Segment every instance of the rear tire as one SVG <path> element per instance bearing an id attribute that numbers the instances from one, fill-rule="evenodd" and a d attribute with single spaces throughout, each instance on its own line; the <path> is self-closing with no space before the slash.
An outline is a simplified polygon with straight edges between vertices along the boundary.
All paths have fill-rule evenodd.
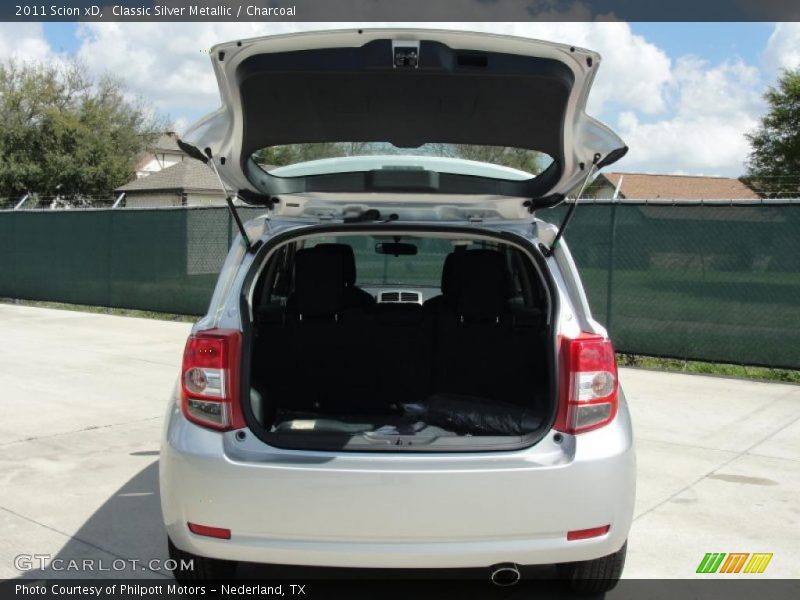
<path id="1" fill-rule="evenodd" d="M 177 563 L 172 571 L 173 577 L 181 584 L 195 584 L 212 580 L 228 580 L 234 576 L 237 568 L 237 562 L 199 556 L 179 549 L 173 544 L 172 540 L 168 538 L 169 557 Z M 188 568 L 190 560 L 193 568 Z"/>
<path id="2" fill-rule="evenodd" d="M 621 576 L 624 567 L 627 545 L 627 540 L 620 550 L 613 554 L 593 560 L 561 564 L 557 566 L 559 577 L 566 587 L 573 592 L 591 594 L 607 592 L 616 586 Z"/>

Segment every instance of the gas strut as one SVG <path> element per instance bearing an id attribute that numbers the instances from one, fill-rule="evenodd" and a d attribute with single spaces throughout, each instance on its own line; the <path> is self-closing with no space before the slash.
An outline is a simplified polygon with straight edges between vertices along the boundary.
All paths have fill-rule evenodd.
<path id="1" fill-rule="evenodd" d="M 208 165 L 214 173 L 225 197 L 226 204 L 231 214 L 240 233 L 247 252 L 253 252 L 257 249 L 258 245 L 251 242 L 249 238 L 233 201 L 234 197 L 229 192 L 223 180 L 220 175 L 212 156 L 210 148 L 207 148 L 205 154 L 196 147 L 181 140 L 177 140 L 177 144 L 185 153 L 191 157 L 201 161 Z"/>
<path id="2" fill-rule="evenodd" d="M 600 158 L 600 154 L 595 154 L 586 176 L 579 190 L 568 209 L 566 214 L 552 242 L 548 247 L 541 243 L 539 246 L 545 256 L 548 257 L 552 256 L 566 229 L 573 216 L 579 200 L 588 184 L 591 177 L 595 171 Z"/>

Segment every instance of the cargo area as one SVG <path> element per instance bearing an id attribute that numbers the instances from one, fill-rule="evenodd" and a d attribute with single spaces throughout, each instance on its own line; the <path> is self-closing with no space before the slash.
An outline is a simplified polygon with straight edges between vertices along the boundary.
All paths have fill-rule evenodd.
<path id="1" fill-rule="evenodd" d="M 252 331 L 249 358 L 250 424 L 265 441 L 281 447 L 317 449 L 383 449 L 387 450 L 488 449 L 530 445 L 548 429 L 554 415 L 552 338 L 549 294 L 544 277 L 529 253 L 514 245 L 484 238 L 459 237 L 454 234 L 357 235 L 349 234 L 305 237 L 273 249 L 258 268 L 251 294 Z"/>

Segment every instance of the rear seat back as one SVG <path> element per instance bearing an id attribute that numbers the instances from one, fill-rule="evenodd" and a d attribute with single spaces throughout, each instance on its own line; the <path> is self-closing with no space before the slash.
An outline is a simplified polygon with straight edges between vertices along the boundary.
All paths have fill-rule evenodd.
<path id="1" fill-rule="evenodd" d="M 432 343 L 433 333 L 430 319 L 419 304 L 378 303 L 372 311 L 374 367 L 377 378 L 376 395 L 377 409 L 381 412 L 395 412 L 400 403 L 423 402 L 429 393 L 432 381 Z"/>
<path id="2" fill-rule="evenodd" d="M 344 308 L 344 277 L 342 259 L 335 253 L 326 252 L 313 248 L 300 250 L 296 253 L 295 262 L 294 290 L 289 299 L 289 303 L 298 320 L 313 319 L 324 321 L 337 320 Z"/>
<path id="3" fill-rule="evenodd" d="M 493 250 L 464 250 L 453 254 L 448 285 L 444 285 L 448 301 L 437 305 L 379 303 L 367 309 L 350 305 L 346 298 L 349 278 L 338 250 L 315 247 L 297 251 L 294 262 L 293 288 L 282 317 L 264 318 L 259 331 L 261 353 L 254 357 L 255 370 L 266 374 L 259 382 L 267 407 L 340 415 L 394 413 L 401 403 L 421 402 L 435 393 L 465 394 L 531 406 L 532 396 L 528 393 L 544 376 L 540 316 L 534 309 L 508 305 L 509 273 L 505 253 Z"/>
<path id="4" fill-rule="evenodd" d="M 371 371 L 367 367 L 369 327 L 365 326 L 366 316 L 361 308 L 347 307 L 345 297 L 345 279 L 341 257 L 335 252 L 310 248 L 298 251 L 295 257 L 294 290 L 287 303 L 287 348 L 274 350 L 288 352 L 292 363 L 288 370 L 290 384 L 278 400 L 280 407 L 343 414 L 360 411 L 368 400 L 374 384 Z"/>
<path id="5" fill-rule="evenodd" d="M 496 250 L 478 249 L 464 252 L 458 263 L 454 307 L 439 311 L 436 327 L 435 388 L 436 393 L 463 394 L 531 406 L 531 395 L 520 396 L 520 392 L 530 388 L 525 379 L 530 373 L 530 356 L 525 351 L 525 346 L 535 344 L 529 332 L 518 331 L 508 300 L 509 281 L 510 277 L 505 255 Z"/>
<path id="6" fill-rule="evenodd" d="M 508 293 L 510 276 L 504 253 L 495 250 L 478 249 L 466 251 L 457 264 L 456 274 L 455 311 L 461 321 L 469 320 L 482 322 L 487 320 L 498 322 L 509 312 Z"/>

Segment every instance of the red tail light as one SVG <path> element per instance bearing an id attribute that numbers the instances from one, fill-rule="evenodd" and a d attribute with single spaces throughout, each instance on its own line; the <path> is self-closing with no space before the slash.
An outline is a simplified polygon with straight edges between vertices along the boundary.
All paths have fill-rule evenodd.
<path id="1" fill-rule="evenodd" d="M 239 362 L 241 342 L 241 332 L 233 330 L 213 329 L 190 336 L 186 343 L 181 374 L 181 407 L 186 418 L 195 423 L 218 430 L 238 429 L 245 425 L 238 401 L 239 387 Z"/>
<path id="2" fill-rule="evenodd" d="M 616 415 L 618 406 L 618 376 L 616 360 L 612 344 L 609 340 L 593 334 L 583 334 L 576 339 L 561 338 L 561 372 L 559 409 L 554 428 L 560 431 L 574 434 L 594 430 L 611 422 Z"/>

